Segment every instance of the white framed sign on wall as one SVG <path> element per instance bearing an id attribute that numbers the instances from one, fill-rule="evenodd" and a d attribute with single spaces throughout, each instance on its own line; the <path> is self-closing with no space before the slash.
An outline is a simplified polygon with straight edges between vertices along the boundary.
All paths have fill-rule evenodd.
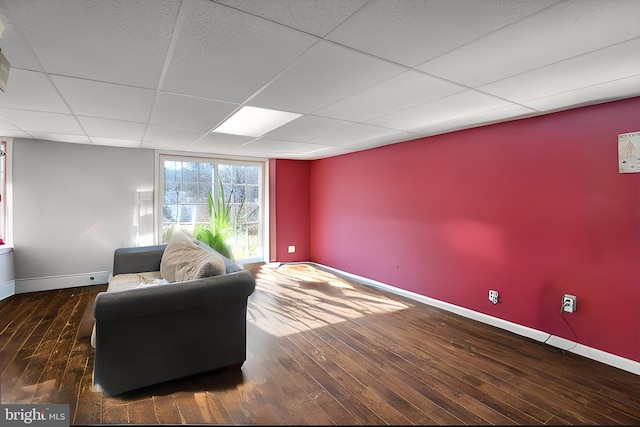
<path id="1" fill-rule="evenodd" d="M 640 172 L 640 131 L 618 135 L 618 146 L 619 168 L 619 173 L 635 173 Z"/>

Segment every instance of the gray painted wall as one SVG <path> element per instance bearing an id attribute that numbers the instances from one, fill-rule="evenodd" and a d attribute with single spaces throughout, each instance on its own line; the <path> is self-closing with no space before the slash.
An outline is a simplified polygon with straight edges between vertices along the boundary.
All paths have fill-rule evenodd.
<path id="1" fill-rule="evenodd" d="M 112 271 L 113 252 L 117 247 L 134 246 L 136 233 L 134 224 L 137 207 L 139 190 L 154 190 L 155 154 L 153 150 L 97 146 L 34 140 L 15 139 L 13 147 L 13 178 L 14 248 L 15 276 L 16 280 L 89 273 L 99 271 Z"/>

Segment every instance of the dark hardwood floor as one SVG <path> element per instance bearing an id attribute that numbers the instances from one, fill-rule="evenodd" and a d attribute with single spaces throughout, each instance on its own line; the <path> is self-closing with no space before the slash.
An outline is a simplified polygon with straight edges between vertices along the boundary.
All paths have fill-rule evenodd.
<path id="1" fill-rule="evenodd" d="M 257 279 L 257 289 L 249 299 L 247 359 L 241 370 L 211 372 L 138 390 L 115 398 L 92 390 L 93 353 L 83 317 L 104 285 L 16 295 L 0 302 L 0 403 L 70 404 L 71 424 L 196 424 L 383 425 L 458 425 L 611 424 L 640 425 L 640 377 L 594 361 L 361 284 L 348 282 L 326 271 L 300 264 L 277 267 L 270 265 L 249 267 Z"/>

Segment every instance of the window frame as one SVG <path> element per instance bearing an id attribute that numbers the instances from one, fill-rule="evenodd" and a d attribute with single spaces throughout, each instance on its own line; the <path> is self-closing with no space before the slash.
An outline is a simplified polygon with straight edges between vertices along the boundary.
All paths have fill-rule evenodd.
<path id="1" fill-rule="evenodd" d="M 0 162 L 5 166 L 0 168 L 0 174 L 3 174 L 3 179 L 0 179 L 0 236 L 4 242 L 3 248 L 13 247 L 13 229 L 12 202 L 13 198 L 12 189 L 12 154 L 13 138 L 0 138 L 0 149 L 6 153 Z"/>
<path id="2" fill-rule="evenodd" d="M 156 151 L 156 166 L 155 193 L 156 194 L 154 230 L 154 242 L 157 244 L 163 244 L 163 236 L 164 216 L 163 212 L 165 191 L 165 182 L 164 161 L 198 162 L 218 164 L 225 164 L 252 165 L 260 167 L 260 174 L 259 179 L 260 187 L 259 202 L 261 210 L 260 215 L 260 245 L 262 249 L 262 253 L 255 257 L 235 259 L 239 263 L 263 262 L 269 258 L 269 233 L 268 182 L 268 159 L 244 159 L 204 153 L 200 154 L 190 154 L 162 151 Z"/>

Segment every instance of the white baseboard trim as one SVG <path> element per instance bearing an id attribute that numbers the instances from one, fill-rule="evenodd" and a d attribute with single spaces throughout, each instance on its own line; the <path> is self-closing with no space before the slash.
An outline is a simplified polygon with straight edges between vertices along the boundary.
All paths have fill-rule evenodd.
<path id="1" fill-rule="evenodd" d="M 0 301 L 14 295 L 15 293 L 15 281 L 13 280 L 1 285 L 0 286 Z"/>
<path id="2" fill-rule="evenodd" d="M 108 283 L 109 271 L 100 271 L 102 272 L 84 273 L 67 275 L 53 276 L 19 279 L 15 279 L 15 293 L 17 294 L 58 289 L 86 286 L 93 285 L 104 284 Z"/>
<path id="3" fill-rule="evenodd" d="M 380 282 L 320 264 L 310 262 L 313 264 L 343 276 L 351 278 L 359 282 L 435 307 L 457 314 L 464 317 L 500 328 L 564 350 L 635 374 L 640 376 L 640 362 L 628 359 L 590 347 L 541 331 L 468 309 L 402 289 Z"/>

